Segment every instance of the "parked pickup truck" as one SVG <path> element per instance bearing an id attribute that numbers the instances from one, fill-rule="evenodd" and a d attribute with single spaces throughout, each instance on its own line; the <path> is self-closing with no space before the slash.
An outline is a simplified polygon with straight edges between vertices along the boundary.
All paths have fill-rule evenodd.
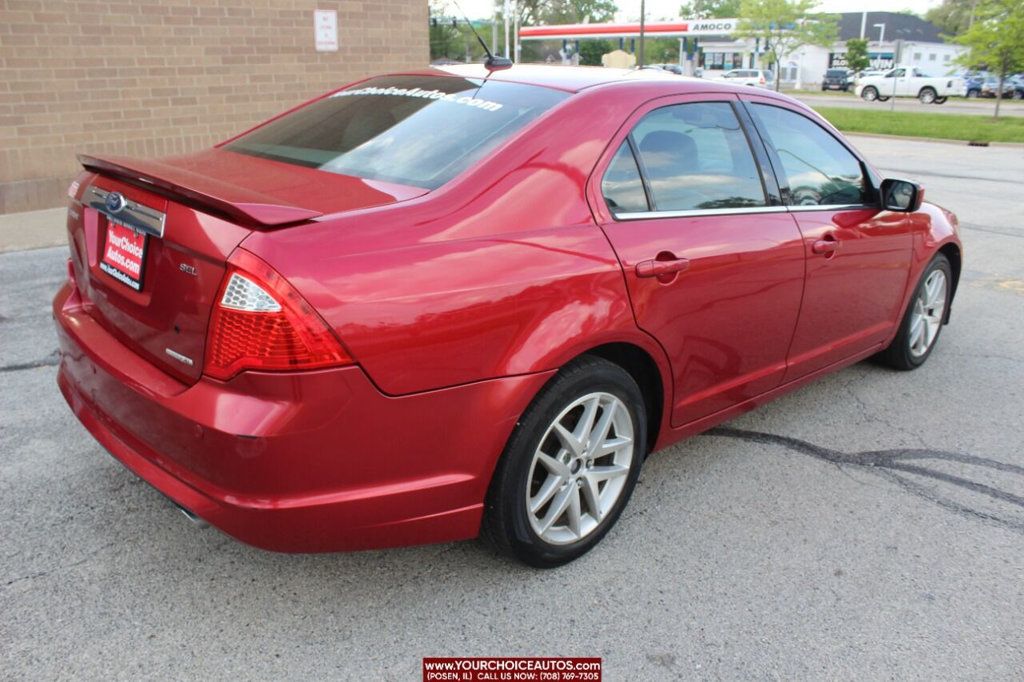
<path id="1" fill-rule="evenodd" d="M 859 79 L 854 93 L 868 101 L 887 101 L 891 96 L 904 97 L 917 97 L 923 104 L 943 104 L 949 96 L 965 96 L 965 84 L 962 79 L 955 77 L 929 77 L 915 67 L 905 67 L 901 66 L 892 69 L 881 75 Z"/>

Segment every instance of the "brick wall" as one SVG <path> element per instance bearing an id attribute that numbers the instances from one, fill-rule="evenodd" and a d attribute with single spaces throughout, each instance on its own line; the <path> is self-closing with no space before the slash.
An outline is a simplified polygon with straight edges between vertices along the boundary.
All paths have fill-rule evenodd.
<path id="1" fill-rule="evenodd" d="M 210 145 L 280 111 L 324 91 L 369 74 L 428 64 L 427 0 L 336 1 L 320 0 L 113 0 L 109 1 L 1 0 L 0 13 L 0 214 L 60 205 L 70 179 L 78 172 L 75 153 L 92 152 L 152 157 L 185 152 Z M 315 52 L 313 25 L 313 9 L 335 9 L 338 13 L 339 52 Z"/>

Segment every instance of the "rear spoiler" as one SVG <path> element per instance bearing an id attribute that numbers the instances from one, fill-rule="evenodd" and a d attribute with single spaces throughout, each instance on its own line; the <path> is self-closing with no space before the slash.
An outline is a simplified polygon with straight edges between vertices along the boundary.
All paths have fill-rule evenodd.
<path id="1" fill-rule="evenodd" d="M 114 177 L 133 185 L 192 205 L 200 209 L 224 216 L 243 225 L 259 227 L 275 227 L 309 221 L 321 216 L 322 212 L 291 205 L 268 202 L 266 197 L 246 189 L 192 172 L 186 169 L 157 161 L 83 155 L 78 155 L 78 160 L 85 169 Z"/>

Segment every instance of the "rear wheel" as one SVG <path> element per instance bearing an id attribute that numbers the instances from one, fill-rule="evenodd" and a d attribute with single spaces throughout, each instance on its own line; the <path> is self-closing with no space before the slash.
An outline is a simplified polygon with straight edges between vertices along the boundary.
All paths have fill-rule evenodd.
<path id="1" fill-rule="evenodd" d="M 980 94 L 978 90 L 969 90 L 967 93 L 967 98 L 974 99 L 974 98 L 978 98 Z"/>
<path id="2" fill-rule="evenodd" d="M 863 99 L 870 102 L 879 99 L 879 95 L 878 91 L 875 87 L 871 86 L 866 86 L 863 90 L 861 95 Z"/>
<path id="3" fill-rule="evenodd" d="M 922 104 L 931 104 L 935 102 L 937 94 L 934 88 L 926 87 L 921 89 L 918 98 Z"/>
<path id="4" fill-rule="evenodd" d="M 925 362 L 936 344 L 944 322 L 952 290 L 952 273 L 949 261 L 943 254 L 938 254 L 924 271 L 903 319 L 898 333 L 892 342 L 878 357 L 882 362 L 896 369 L 905 370 L 915 369 Z"/>
<path id="5" fill-rule="evenodd" d="M 939 105 L 944 104 L 948 99 L 948 97 L 944 96 L 942 97 L 938 97 L 934 100 L 934 104 Z"/>
<path id="6" fill-rule="evenodd" d="M 564 368 L 540 393 L 517 424 L 496 471 L 489 490 L 481 532 L 482 538 L 503 552 L 535 567 L 554 567 L 576 559 L 597 544 L 617 520 L 631 494 L 639 474 L 646 443 L 646 415 L 642 393 L 633 378 L 619 366 L 599 358 L 584 356 Z"/>

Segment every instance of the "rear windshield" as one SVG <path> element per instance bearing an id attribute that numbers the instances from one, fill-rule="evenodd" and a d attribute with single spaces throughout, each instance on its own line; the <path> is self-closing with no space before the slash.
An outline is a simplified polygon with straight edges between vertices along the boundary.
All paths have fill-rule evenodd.
<path id="1" fill-rule="evenodd" d="M 828 77 L 844 77 L 847 75 L 847 71 L 842 69 L 830 69 L 826 72 Z"/>
<path id="2" fill-rule="evenodd" d="M 333 94 L 271 122 L 229 143 L 225 148 L 232 151 L 337 173 L 427 188 L 436 189 L 480 159 L 528 123 L 567 97 L 566 93 L 535 86 L 485 80 L 454 77 L 394 76 L 370 79 Z"/>

